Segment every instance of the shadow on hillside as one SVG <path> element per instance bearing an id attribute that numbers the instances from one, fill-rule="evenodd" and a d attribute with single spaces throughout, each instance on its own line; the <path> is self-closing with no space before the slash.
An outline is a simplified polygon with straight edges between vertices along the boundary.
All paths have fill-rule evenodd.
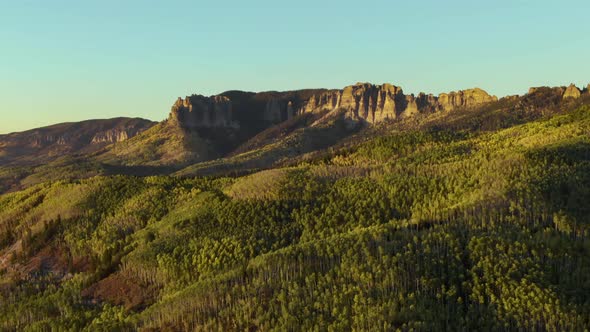
<path id="1" fill-rule="evenodd" d="M 260 142 L 252 145 L 258 149 L 246 149 L 241 154 L 237 153 L 228 157 L 193 165 L 180 171 L 177 175 L 188 176 L 224 176 L 240 174 L 247 174 L 253 171 L 290 164 L 294 160 L 304 155 L 332 147 L 336 145 L 346 138 L 359 132 L 364 127 L 360 126 L 352 126 L 340 117 L 324 125 L 309 127 L 299 127 L 293 124 L 289 126 L 284 124 L 270 128 L 269 133 L 283 130 L 286 132 L 271 140 L 267 140 L 266 133 L 259 135 Z M 306 123 L 309 119 L 302 119 L 298 120 Z"/>
<path id="2" fill-rule="evenodd" d="M 102 164 L 105 171 L 106 175 L 119 175 L 142 176 L 169 175 L 180 169 L 176 166 L 152 166 L 140 165 L 132 166 L 118 165 Z"/>

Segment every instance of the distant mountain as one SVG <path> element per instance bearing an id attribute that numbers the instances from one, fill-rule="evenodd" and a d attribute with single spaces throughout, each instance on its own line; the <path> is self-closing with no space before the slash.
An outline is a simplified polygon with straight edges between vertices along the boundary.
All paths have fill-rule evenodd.
<path id="1" fill-rule="evenodd" d="M 120 118 L 101 120 L 90 120 L 79 122 L 63 123 L 21 132 L 0 135 L 0 165 L 28 165 L 48 162 L 64 155 L 86 154 L 98 151 L 108 145 L 129 139 L 156 124 L 155 122 L 139 118 Z"/>

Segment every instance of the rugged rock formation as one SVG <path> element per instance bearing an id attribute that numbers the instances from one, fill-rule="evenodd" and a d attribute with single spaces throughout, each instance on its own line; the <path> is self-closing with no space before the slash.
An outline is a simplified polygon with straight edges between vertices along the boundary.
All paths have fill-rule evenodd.
<path id="1" fill-rule="evenodd" d="M 100 132 L 94 135 L 92 139 L 91 143 L 95 144 L 106 143 L 110 143 L 121 142 L 128 139 L 130 137 L 135 136 L 135 133 L 127 130 L 112 129 L 107 131 Z"/>
<path id="2" fill-rule="evenodd" d="M 561 96 L 563 96 L 565 89 L 562 87 L 552 87 L 544 86 L 540 86 L 538 87 L 533 87 L 529 88 L 528 93 L 528 95 L 532 95 L 541 92 L 545 92 L 550 91 L 554 93 L 558 94 Z"/>
<path id="3" fill-rule="evenodd" d="M 287 120 L 291 119 L 294 115 L 293 102 L 291 101 L 281 100 L 277 98 L 271 98 L 266 104 L 265 110 L 263 115 L 263 119 L 268 122 L 275 124 Z"/>
<path id="4" fill-rule="evenodd" d="M 389 119 L 411 117 L 420 113 L 440 111 L 451 111 L 455 109 L 471 107 L 498 100 L 495 96 L 491 96 L 479 88 L 442 94 L 437 97 L 421 93 L 417 96 L 404 94 L 402 88 L 389 84 L 375 85 L 368 83 L 358 83 L 339 90 L 305 90 L 285 92 L 266 92 L 255 94 L 228 92 L 221 95 L 206 97 L 199 95 L 194 95 L 184 99 L 180 98 L 173 105 L 170 117 L 171 121 L 189 129 L 229 127 L 235 128 L 243 124 L 234 117 L 235 105 L 241 105 L 240 112 L 248 112 L 250 118 L 257 118 L 268 125 L 281 123 L 299 114 L 325 112 L 342 111 L 346 119 L 358 122 L 373 124 Z M 248 104 L 247 110 L 243 109 Z"/>
<path id="5" fill-rule="evenodd" d="M 497 101 L 497 97 L 491 96 L 483 90 L 478 88 L 475 88 L 462 91 L 452 92 L 448 94 L 444 93 L 439 95 L 438 102 L 442 110 L 452 110 L 457 108 L 466 107 L 470 107 L 479 105 L 490 102 Z"/>
<path id="6" fill-rule="evenodd" d="M 420 112 L 418 104 L 418 100 L 413 96 L 415 95 L 407 95 L 409 96 L 405 96 L 405 108 L 400 114 L 401 117 L 405 118 L 414 116 Z"/>
<path id="7" fill-rule="evenodd" d="M 366 83 L 358 83 L 355 85 L 346 87 L 342 90 L 329 91 L 312 97 L 307 102 L 297 113 L 317 112 L 327 110 L 331 111 L 340 109 L 345 111 L 345 117 L 354 120 L 364 120 L 370 123 L 374 123 L 388 119 L 395 119 L 402 108 L 401 105 L 405 104 L 405 99 L 401 88 L 389 84 L 385 84 L 378 86 Z"/>
<path id="8" fill-rule="evenodd" d="M 172 107 L 170 118 L 171 120 L 180 124 L 186 128 L 204 128 L 227 127 L 235 127 L 236 123 L 232 121 L 232 101 L 227 97 L 219 95 L 215 96 L 207 97 L 200 95 L 192 95 L 183 99 L 179 97 Z"/>
<path id="9" fill-rule="evenodd" d="M 561 99 L 567 99 L 569 98 L 578 99 L 582 94 L 584 92 L 577 88 L 574 84 L 570 84 L 567 88 L 565 87 L 534 87 L 530 88 L 528 94 L 531 95 L 542 92 L 546 93 L 550 91 L 554 94 L 561 96 Z M 589 85 L 586 91 L 590 90 L 590 83 Z"/>
<path id="10" fill-rule="evenodd" d="M 105 143 L 109 144 L 114 143 L 121 142 L 131 138 L 135 136 L 146 129 L 143 125 L 135 123 L 131 123 L 126 125 L 121 125 L 117 127 L 97 132 L 92 138 L 91 143 L 94 144 L 98 144 Z"/>
<path id="11" fill-rule="evenodd" d="M 581 92 L 574 84 L 570 84 L 566 89 L 563 95 L 563 99 L 570 98 L 576 99 L 580 97 L 581 96 Z"/>
<path id="12" fill-rule="evenodd" d="M 41 148 L 53 144 L 62 145 L 66 145 L 69 140 L 66 136 L 62 135 L 54 136 L 56 135 L 45 135 L 41 132 L 37 131 L 31 134 L 23 143 L 27 144 L 28 147 L 35 148 Z"/>
<path id="13" fill-rule="evenodd" d="M 438 97 L 421 93 L 417 96 L 404 94 L 401 88 L 390 84 L 374 85 L 367 83 L 359 83 L 355 85 L 346 87 L 342 90 L 328 92 L 312 97 L 298 113 L 315 112 L 325 110 L 344 110 L 346 118 L 358 121 L 362 121 L 373 124 L 389 119 L 395 119 L 399 117 L 410 117 L 422 112 L 437 111 L 449 111 L 459 108 L 470 107 L 498 100 L 495 96 L 491 96 L 479 88 L 445 94 L 442 94 Z"/>

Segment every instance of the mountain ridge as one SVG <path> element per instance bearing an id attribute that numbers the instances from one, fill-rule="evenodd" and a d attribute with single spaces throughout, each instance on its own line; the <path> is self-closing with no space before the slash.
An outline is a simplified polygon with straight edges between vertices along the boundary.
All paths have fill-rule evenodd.
<path id="1" fill-rule="evenodd" d="M 340 109 L 347 110 L 346 117 L 352 121 L 373 124 L 385 120 L 411 116 L 419 112 L 450 111 L 457 108 L 474 106 L 498 100 L 480 88 L 476 88 L 442 93 L 437 96 L 423 93 L 405 95 L 402 88 L 388 83 L 377 85 L 369 83 L 358 83 L 339 89 L 312 89 L 285 91 L 271 91 L 258 93 L 238 91 L 230 91 L 208 97 L 201 95 L 191 95 L 184 98 L 179 97 L 172 107 L 169 118 L 187 128 L 204 127 L 229 127 L 236 126 L 234 119 L 233 100 L 232 95 L 241 95 L 241 101 L 246 98 L 254 99 L 258 98 L 264 106 L 258 104 L 258 117 L 264 121 L 274 124 L 289 120 L 295 116 L 305 113 L 312 113 L 324 110 L 334 111 Z"/>
<path id="2" fill-rule="evenodd" d="M 22 159 L 28 160 L 34 153 L 38 159 L 45 161 L 52 160 L 61 154 L 91 153 L 99 150 L 110 144 L 123 141 L 132 137 L 156 124 L 156 122 L 140 118 L 117 117 L 109 119 L 94 119 L 77 122 L 66 122 L 28 130 L 21 132 L 16 132 L 0 135 L 0 164 L 9 164 Z"/>
<path id="3" fill-rule="evenodd" d="M 56 179 L 111 174 L 150 175 L 175 173 L 182 176 L 213 175 L 267 168 L 318 153 L 327 148 L 348 144 L 367 135 L 376 135 L 386 128 L 409 128 L 432 122 L 434 127 L 481 128 L 497 128 L 528 119 L 534 119 L 562 108 L 562 104 L 578 104 L 590 95 L 588 87 L 580 89 L 573 85 L 566 87 L 533 87 L 523 96 L 508 96 L 499 99 L 478 88 L 442 93 L 437 96 L 424 94 L 404 94 L 403 89 L 392 84 L 357 83 L 340 89 L 309 89 L 286 91 L 251 92 L 232 90 L 208 97 L 197 95 L 177 99 L 172 105 L 167 119 L 158 123 L 141 119 L 116 118 L 109 120 L 91 120 L 61 124 L 0 136 L 0 190 L 14 190 L 47 179 Z M 44 135 L 45 141 L 24 140 L 20 147 L 10 142 L 9 137 L 37 137 L 48 129 L 64 127 L 77 129 L 84 144 L 67 148 L 66 135 Z M 142 125 L 128 132 L 117 129 L 116 121 L 136 121 Z M 112 124 L 86 127 L 94 121 Z"/>
<path id="4" fill-rule="evenodd" d="M 46 172 L 38 176 L 43 182 L 0 198 L 0 329 L 107 330 L 370 330 L 472 330 L 485 325 L 492 330 L 585 330 L 590 326 L 588 256 L 590 165 L 590 95 L 567 99 L 559 89 L 541 88 L 526 97 L 504 98 L 484 106 L 381 122 L 349 133 L 342 110 L 332 120 L 315 124 L 314 113 L 306 113 L 264 131 L 255 144 L 236 156 L 195 164 L 197 172 L 176 176 L 95 176 L 87 179 L 69 178 L 53 182 Z M 157 136 L 161 127 L 172 128 L 165 121 L 138 135 Z M 71 170 L 50 165 L 46 170 L 66 174 Z M 224 172 L 202 178 L 216 168 Z"/>

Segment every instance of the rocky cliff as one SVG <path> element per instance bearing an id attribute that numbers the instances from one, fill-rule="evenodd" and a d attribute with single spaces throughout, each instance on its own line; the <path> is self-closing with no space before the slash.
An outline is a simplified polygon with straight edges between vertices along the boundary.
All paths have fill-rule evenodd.
<path id="1" fill-rule="evenodd" d="M 565 90 L 563 94 L 563 99 L 570 98 L 576 99 L 580 97 L 581 96 L 581 92 L 574 84 L 570 84 Z"/>
<path id="2" fill-rule="evenodd" d="M 192 95 L 183 99 L 179 97 L 172 107 L 170 115 L 171 121 L 181 124 L 183 127 L 191 129 L 198 128 L 233 127 L 237 125 L 232 119 L 232 103 L 230 99 L 224 96 L 219 95 L 215 96 L 207 97 L 200 95 Z"/>
<path id="3" fill-rule="evenodd" d="M 266 102 L 266 104 L 263 116 L 264 120 L 273 123 L 278 123 L 292 118 L 295 114 L 293 106 L 293 101 L 286 100 L 282 100 L 278 98 L 272 98 Z"/>
<path id="4" fill-rule="evenodd" d="M 25 141 L 30 147 L 41 148 L 54 144 L 60 145 L 79 144 L 84 144 L 79 136 L 75 135 L 73 136 L 67 133 L 60 135 L 45 135 L 41 132 L 36 132 L 29 136 Z M 92 144 L 112 143 L 121 142 L 129 138 L 134 136 L 145 128 L 117 128 L 98 132 L 92 136 L 92 138 L 89 143 Z"/>
<path id="5" fill-rule="evenodd" d="M 234 104 L 248 105 L 240 109 L 238 113 L 248 112 L 250 119 L 258 119 L 270 125 L 286 121 L 297 115 L 308 113 L 343 111 L 345 118 L 353 121 L 374 124 L 389 119 L 409 117 L 425 112 L 450 111 L 460 108 L 467 108 L 498 100 L 479 88 L 441 94 L 437 96 L 421 93 L 417 95 L 405 95 L 401 87 L 390 84 L 375 85 L 368 83 L 358 83 L 339 90 L 306 90 L 282 92 L 247 93 L 231 92 L 209 97 L 198 95 L 178 99 L 173 105 L 169 119 L 185 128 L 195 128 L 238 127 L 243 122 L 236 119 Z"/>
<path id="6" fill-rule="evenodd" d="M 92 144 L 108 143 L 112 143 L 121 142 L 126 140 L 136 135 L 138 131 L 135 127 L 131 129 L 113 129 L 96 133 L 93 137 L 91 141 Z"/>
<path id="7" fill-rule="evenodd" d="M 497 101 L 497 97 L 491 96 L 483 90 L 478 88 L 474 88 L 457 92 L 452 92 L 448 94 L 442 93 L 438 98 L 438 103 L 439 107 L 443 110 L 452 110 L 457 108 L 466 107 L 471 107 L 483 104 L 490 102 Z"/>
<path id="8" fill-rule="evenodd" d="M 581 97 L 585 93 L 590 93 L 590 84 L 583 90 L 581 90 L 573 83 L 568 86 L 556 87 L 549 87 L 545 86 L 541 87 L 531 87 L 528 92 L 528 95 L 532 95 L 543 91 L 552 93 L 561 97 L 561 99 L 577 99 Z"/>
<path id="9" fill-rule="evenodd" d="M 324 111 L 344 110 L 346 118 L 353 120 L 364 120 L 370 123 L 378 122 L 387 119 L 394 119 L 403 111 L 404 107 L 407 103 L 401 88 L 389 84 L 385 84 L 378 86 L 366 83 L 362 84 L 358 84 L 346 87 L 342 90 L 332 91 L 316 96 L 312 97 L 298 113 L 302 113 Z"/>
<path id="10" fill-rule="evenodd" d="M 298 113 L 315 112 L 325 110 L 333 111 L 338 110 L 345 110 L 345 117 L 352 120 L 374 124 L 389 119 L 395 119 L 399 117 L 410 117 L 422 112 L 445 111 L 451 111 L 455 109 L 475 106 L 498 100 L 495 96 L 491 96 L 479 88 L 455 92 L 441 94 L 437 97 L 421 93 L 417 96 L 404 94 L 402 88 L 390 84 L 376 85 L 365 83 L 358 83 L 354 85 L 346 87 L 342 90 L 330 91 L 318 96 L 312 97 Z"/>

